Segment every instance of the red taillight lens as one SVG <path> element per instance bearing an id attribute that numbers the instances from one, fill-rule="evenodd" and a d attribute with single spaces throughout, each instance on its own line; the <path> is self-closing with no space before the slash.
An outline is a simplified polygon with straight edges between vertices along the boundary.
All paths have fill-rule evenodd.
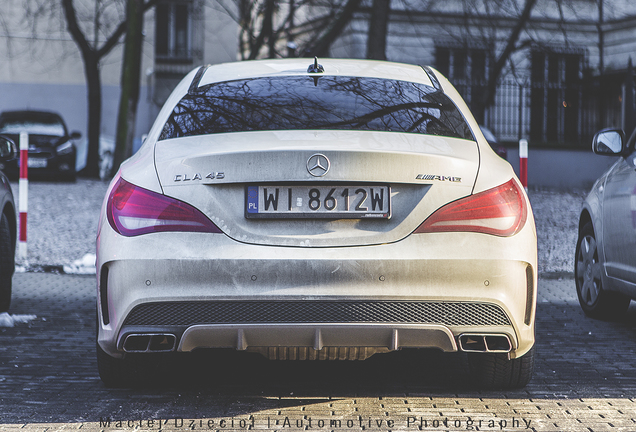
<path id="1" fill-rule="evenodd" d="M 180 201 L 133 185 L 120 178 L 114 186 L 108 199 L 107 210 L 108 221 L 113 229 L 124 236 L 133 236 L 155 232 L 176 231 L 221 233 L 218 227 L 197 209 Z"/>
<path id="2" fill-rule="evenodd" d="M 455 201 L 441 208 L 432 214 L 414 233 L 448 232 L 453 231 L 475 232 L 503 236 L 511 236 L 517 233 L 524 226 L 527 216 L 527 207 L 522 191 L 513 178 L 508 182 L 492 189 Z"/>

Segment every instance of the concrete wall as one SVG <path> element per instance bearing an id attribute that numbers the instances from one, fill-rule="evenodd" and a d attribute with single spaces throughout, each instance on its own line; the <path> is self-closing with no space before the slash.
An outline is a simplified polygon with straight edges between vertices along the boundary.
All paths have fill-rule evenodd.
<path id="1" fill-rule="evenodd" d="M 619 158 L 597 155 L 590 151 L 557 150 L 551 149 L 534 149 L 530 147 L 528 153 L 528 187 L 550 188 L 557 189 L 579 189 L 586 190 L 590 189 L 596 179 L 602 175 Z M 519 176 L 519 155 L 518 148 L 508 148 L 508 160 Z"/>

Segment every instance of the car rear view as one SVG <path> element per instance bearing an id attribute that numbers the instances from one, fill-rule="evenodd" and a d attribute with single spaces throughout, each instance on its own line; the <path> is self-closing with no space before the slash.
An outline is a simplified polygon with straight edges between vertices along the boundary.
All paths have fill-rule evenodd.
<path id="1" fill-rule="evenodd" d="M 55 112 L 26 110 L 24 111 L 5 111 L 0 114 L 0 133 L 8 137 L 19 145 L 20 134 L 24 132 L 28 134 L 28 168 L 31 175 L 46 176 L 50 178 L 75 181 L 76 175 L 76 157 L 77 151 L 73 141 L 81 136 L 79 132 L 68 133 L 66 124 L 60 115 Z M 11 177 L 17 177 L 19 172 L 19 160 L 15 159 L 2 164 L 1 168 L 5 170 Z"/>
<path id="2" fill-rule="evenodd" d="M 324 59 L 320 68 L 303 59 L 235 63 L 199 68 L 184 78 L 167 101 L 140 151 L 122 166 L 107 192 L 98 233 L 98 356 L 101 378 L 108 385 L 124 385 L 141 372 L 129 355 L 222 348 L 257 352 L 273 360 L 363 360 L 375 354 L 403 349 L 434 348 L 447 352 L 466 351 L 477 382 L 484 387 L 520 387 L 527 383 L 532 373 L 536 287 L 536 235 L 530 205 L 509 164 L 497 156 L 490 148 L 461 98 L 447 80 L 430 68 L 395 63 Z"/>

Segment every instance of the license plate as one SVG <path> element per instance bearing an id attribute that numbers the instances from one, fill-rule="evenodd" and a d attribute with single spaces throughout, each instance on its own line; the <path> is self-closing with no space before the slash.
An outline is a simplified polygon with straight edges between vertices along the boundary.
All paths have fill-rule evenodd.
<path id="1" fill-rule="evenodd" d="M 47 166 L 47 161 L 46 159 L 38 158 L 28 158 L 28 162 L 27 164 L 28 168 L 46 168 Z"/>
<path id="2" fill-rule="evenodd" d="M 245 214 L 247 218 L 296 218 L 355 219 L 369 218 L 388 219 L 391 215 L 391 204 L 390 187 L 382 185 L 364 186 L 349 185 L 339 186 L 267 185 L 269 186 L 248 186 L 246 190 L 246 207 Z"/>

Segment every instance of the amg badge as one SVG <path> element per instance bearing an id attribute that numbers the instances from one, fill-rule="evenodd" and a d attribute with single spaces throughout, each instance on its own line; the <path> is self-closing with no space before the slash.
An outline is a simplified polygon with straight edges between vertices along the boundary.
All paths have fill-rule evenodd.
<path id="1" fill-rule="evenodd" d="M 416 177 L 417 180 L 441 181 L 457 182 L 461 182 L 461 178 L 459 177 L 447 176 L 436 175 L 424 174 L 418 174 Z"/>

